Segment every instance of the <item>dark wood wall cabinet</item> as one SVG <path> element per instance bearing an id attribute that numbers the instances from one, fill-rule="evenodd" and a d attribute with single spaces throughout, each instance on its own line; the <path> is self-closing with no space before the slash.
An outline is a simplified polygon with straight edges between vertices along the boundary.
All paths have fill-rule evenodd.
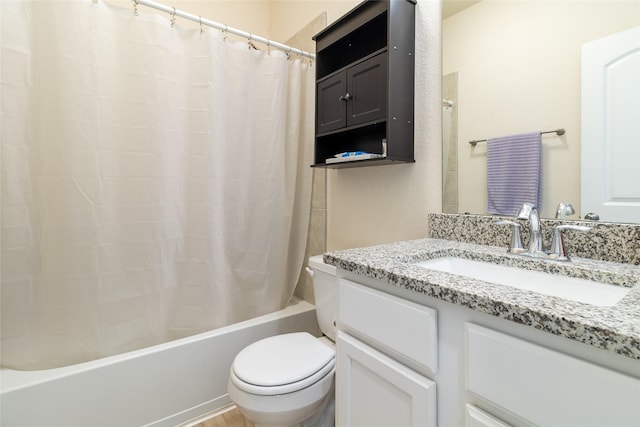
<path id="1" fill-rule="evenodd" d="M 370 0 L 362 3 L 312 38 L 316 41 L 316 132 L 314 158 L 314 167 L 340 168 L 384 164 L 414 162 L 414 86 L 415 0 Z M 357 156 L 335 157 L 344 153 L 366 153 Z"/>

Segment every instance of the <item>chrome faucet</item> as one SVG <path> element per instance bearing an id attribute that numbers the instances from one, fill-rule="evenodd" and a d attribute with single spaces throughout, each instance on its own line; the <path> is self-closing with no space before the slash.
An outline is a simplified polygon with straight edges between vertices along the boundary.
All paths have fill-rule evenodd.
<path id="1" fill-rule="evenodd" d="M 591 227 L 568 224 L 554 226 L 553 238 L 550 250 L 545 250 L 543 242 L 542 226 L 538 210 L 535 205 L 526 202 L 519 210 L 515 216 L 519 219 L 529 220 L 530 226 L 530 235 L 527 250 L 523 248 L 520 237 L 521 224 L 508 220 L 501 220 L 493 222 L 498 225 L 506 225 L 513 226 L 511 244 L 508 251 L 514 254 L 518 254 L 531 257 L 549 259 L 560 261 L 569 261 L 570 258 L 566 251 L 562 234 L 563 230 L 570 230 L 584 232 L 589 231 Z"/>
<path id="2" fill-rule="evenodd" d="M 530 203 L 524 203 L 516 215 L 518 219 L 525 219 L 530 221 L 530 234 L 528 248 L 528 253 L 533 256 L 542 255 L 547 255 L 544 253 L 542 231 L 539 214 L 536 206 Z"/>
<path id="3" fill-rule="evenodd" d="M 571 204 L 570 202 L 561 202 L 557 205 L 556 210 L 555 219 L 563 219 L 575 214 L 575 210 Z"/>

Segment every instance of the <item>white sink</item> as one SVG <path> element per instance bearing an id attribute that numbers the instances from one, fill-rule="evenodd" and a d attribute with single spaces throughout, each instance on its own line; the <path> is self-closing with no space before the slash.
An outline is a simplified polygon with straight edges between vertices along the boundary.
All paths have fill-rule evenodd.
<path id="1" fill-rule="evenodd" d="M 504 285 L 548 295 L 599 306 L 612 306 L 616 304 L 630 292 L 631 288 L 607 284 L 586 280 L 512 267 L 503 266 L 490 263 L 455 257 L 444 257 L 417 263 L 416 265 L 429 269 L 437 270 L 488 282 Z"/>

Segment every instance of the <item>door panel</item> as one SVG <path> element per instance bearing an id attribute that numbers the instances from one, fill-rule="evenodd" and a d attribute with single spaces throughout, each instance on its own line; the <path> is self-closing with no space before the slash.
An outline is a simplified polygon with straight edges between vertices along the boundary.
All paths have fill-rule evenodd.
<path id="1" fill-rule="evenodd" d="M 340 99 L 347 93 L 346 79 L 344 73 L 339 74 L 317 84 L 317 133 L 323 133 L 338 129 L 346 126 L 346 106 L 347 102 Z"/>
<path id="2" fill-rule="evenodd" d="M 640 145 L 640 70 L 640 26 L 632 29 L 585 44 L 582 53 L 582 139 L 581 143 L 582 161 L 581 185 L 582 213 L 596 212 L 603 221 L 626 222 L 640 222 Z"/>
<path id="3" fill-rule="evenodd" d="M 350 101 L 347 104 L 347 125 L 350 126 L 385 118 L 387 114 L 387 54 L 380 54 L 361 63 L 347 70 L 347 87 L 351 97 Z"/>
<path id="4" fill-rule="evenodd" d="M 407 426 L 436 427 L 436 400 L 435 383 L 347 334 L 338 330 L 337 349 L 336 400 L 336 425 L 344 427 L 374 427 Z"/>

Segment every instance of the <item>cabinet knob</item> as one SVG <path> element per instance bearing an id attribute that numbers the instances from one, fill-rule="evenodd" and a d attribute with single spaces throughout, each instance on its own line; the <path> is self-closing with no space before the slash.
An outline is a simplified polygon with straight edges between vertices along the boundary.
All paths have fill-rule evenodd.
<path id="1" fill-rule="evenodd" d="M 345 101 L 346 102 L 353 98 L 352 97 L 349 93 L 347 93 L 344 95 L 339 97 L 340 102 L 341 101 Z"/>

